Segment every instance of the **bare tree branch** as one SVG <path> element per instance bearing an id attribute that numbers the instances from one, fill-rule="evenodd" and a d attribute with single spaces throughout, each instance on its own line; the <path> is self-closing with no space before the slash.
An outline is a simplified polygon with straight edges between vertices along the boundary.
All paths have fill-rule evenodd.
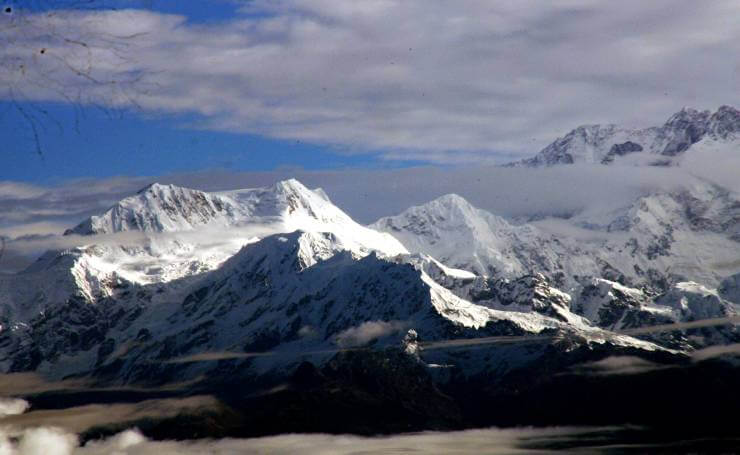
<path id="1" fill-rule="evenodd" d="M 142 110 L 138 99 L 148 93 L 144 73 L 125 71 L 134 65 L 132 48 L 136 44 L 140 44 L 147 33 L 112 34 L 93 26 L 85 27 L 85 20 L 94 21 L 98 11 L 116 11 L 121 2 L 114 0 L 34 0 L 23 3 L 21 7 L 7 6 L 0 15 L 0 41 L 4 42 L 4 49 L 0 47 L 0 82 L 8 88 L 3 95 L 29 130 L 35 153 L 43 159 L 42 133 L 50 121 L 62 135 L 63 122 L 45 109 L 42 104 L 47 100 L 61 100 L 73 107 L 74 117 L 65 121 L 71 123 L 73 131 L 79 133 L 80 119 L 85 117 L 85 107 L 94 107 L 112 118 L 111 109 L 118 110 L 119 118 L 126 109 Z M 142 6 L 151 5 L 151 1 L 142 1 Z M 131 1 L 125 4 L 131 8 Z"/>

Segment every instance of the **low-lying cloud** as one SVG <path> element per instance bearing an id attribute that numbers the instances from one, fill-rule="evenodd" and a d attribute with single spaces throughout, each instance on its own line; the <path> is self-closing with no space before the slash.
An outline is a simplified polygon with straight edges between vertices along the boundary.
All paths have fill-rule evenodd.
<path id="1" fill-rule="evenodd" d="M 22 414 L 27 410 L 30 405 L 28 402 L 22 399 L 14 398 L 0 398 L 0 418 L 7 416 L 14 415 Z"/>
<path id="2" fill-rule="evenodd" d="M 349 328 L 339 333 L 335 339 L 337 345 L 343 348 L 361 347 L 380 338 L 402 332 L 408 325 L 401 321 L 366 321 L 358 326 Z"/>
<path id="3" fill-rule="evenodd" d="M 67 379 L 59 381 L 49 381 L 40 375 L 31 372 L 25 373 L 7 373 L 0 375 L 0 396 L 11 396 L 42 393 L 51 391 L 83 389 L 90 386 L 90 382 L 82 379 Z"/>
<path id="4" fill-rule="evenodd" d="M 409 453 L 429 454 L 450 453 L 462 455 L 484 453 L 493 455 L 536 454 L 563 453 L 556 447 L 564 442 L 572 442 L 584 437 L 599 435 L 602 439 L 604 433 L 616 433 L 617 428 L 540 428 L 488 429 L 451 432 L 429 432 L 380 437 L 365 437 L 349 435 L 307 434 L 292 434 L 249 439 L 234 439 L 179 441 L 151 441 L 135 429 L 125 431 L 103 440 L 91 441 L 80 447 L 76 435 L 53 427 L 37 427 L 14 434 L 11 440 L 8 433 L 0 430 L 0 448 L 3 454 L 16 455 L 197 455 L 206 453 L 244 455 L 268 454 L 277 455 L 286 455 L 298 453 L 310 455 L 330 455 Z M 597 449 L 590 445 L 595 441 L 588 441 L 576 446 L 592 450 Z M 550 444 L 555 448 L 547 449 Z"/>
<path id="5" fill-rule="evenodd" d="M 209 396 L 193 396 L 185 398 L 147 400 L 137 403 L 95 404 L 62 409 L 38 410 L 24 413 L 29 403 L 15 399 L 1 399 L 0 403 L 11 403 L 8 414 L 0 417 L 0 455 L 147 455 L 181 455 L 211 453 L 250 454 L 354 454 L 360 450 L 364 453 L 414 452 L 419 453 L 448 453 L 471 454 L 484 452 L 494 454 L 551 453 L 544 449 L 532 450 L 532 445 L 546 447 L 548 443 L 561 441 L 607 430 L 603 428 L 486 429 L 439 433 L 431 432 L 382 437 L 365 437 L 349 435 L 291 434 L 249 439 L 236 439 L 177 441 L 151 441 L 134 427 L 110 437 L 81 444 L 78 434 L 99 425 L 122 424 L 146 418 L 160 419 L 219 407 L 218 401 Z M 280 386 L 268 393 L 282 390 L 286 386 Z"/>
<path id="6" fill-rule="evenodd" d="M 719 357 L 732 356 L 740 356 L 740 343 L 733 344 L 712 346 L 698 350 L 692 353 L 692 360 L 697 362 Z"/>
<path id="7" fill-rule="evenodd" d="M 270 356 L 275 355 L 275 353 L 270 351 L 249 353 L 235 352 L 226 351 L 224 352 L 209 352 L 199 353 L 181 357 L 179 357 L 163 362 L 166 363 L 184 363 L 207 362 L 225 360 L 246 359 L 248 358 Z"/>
<path id="8" fill-rule="evenodd" d="M 740 316 L 731 316 L 727 317 L 703 319 L 694 321 L 673 323 L 642 327 L 620 331 L 620 333 L 630 335 L 641 335 L 645 334 L 667 332 L 698 328 L 724 326 L 736 324 L 740 324 Z"/>
<path id="9" fill-rule="evenodd" d="M 673 365 L 665 365 L 659 364 L 634 356 L 611 356 L 598 361 L 585 363 L 577 365 L 571 369 L 572 373 L 598 376 L 619 375 L 629 375 L 642 374 L 654 371 L 676 367 Z"/>
<path id="10" fill-rule="evenodd" d="M 15 434 L 10 438 L 2 434 L 2 430 L 0 430 L 0 450 L 3 450 L 3 454 L 14 455 L 68 455 L 73 453 L 74 448 L 78 446 L 78 439 L 76 435 L 68 433 L 56 427 L 39 427 L 28 429 L 19 434 Z M 12 442 L 14 438 L 18 443 Z"/>
<path id="11" fill-rule="evenodd" d="M 425 350 L 464 348 L 496 344 L 531 343 L 549 343 L 557 339 L 553 336 L 541 335 L 526 335 L 522 336 L 498 336 L 443 340 L 427 342 L 423 342 L 421 347 Z"/>
<path id="12" fill-rule="evenodd" d="M 70 433 L 80 433 L 94 427 L 107 425 L 122 424 L 148 418 L 155 418 L 159 419 L 195 413 L 205 408 L 216 409 L 220 406 L 219 401 L 209 395 L 146 400 L 136 403 L 91 404 L 61 409 L 42 409 L 0 417 L 0 433 L 3 429 L 6 434 L 21 434 L 25 431 L 40 427 L 54 427 Z"/>

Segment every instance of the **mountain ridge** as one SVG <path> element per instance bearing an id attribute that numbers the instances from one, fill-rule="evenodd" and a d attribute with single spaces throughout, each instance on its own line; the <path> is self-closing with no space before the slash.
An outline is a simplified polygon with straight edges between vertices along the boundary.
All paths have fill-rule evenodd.
<path id="1" fill-rule="evenodd" d="M 459 413 L 467 427 L 491 423 L 532 424 L 530 409 L 551 412 L 544 403 L 572 406 L 616 395 L 634 411 L 633 379 L 670 385 L 682 393 L 696 381 L 662 373 L 700 370 L 692 355 L 740 342 L 735 304 L 740 273 L 693 282 L 671 270 L 702 245 L 704 259 L 688 265 L 699 269 L 733 252 L 736 215 L 733 197 L 702 184 L 685 194 L 650 194 L 637 199 L 630 207 L 594 214 L 575 214 L 571 222 L 616 235 L 619 241 L 591 245 L 549 233 L 541 225 L 515 223 L 476 208 L 459 195 L 447 195 L 367 227 L 359 225 L 321 193 L 292 180 L 261 188 L 194 195 L 178 188 L 153 185 L 129 199 L 138 214 L 110 211 L 102 233 L 78 236 L 86 245 L 45 254 L 28 270 L 0 283 L 1 309 L 15 309 L 0 316 L 0 373 L 36 374 L 53 383 L 73 378 L 95 389 L 23 396 L 33 403 L 96 398 L 108 392 L 115 400 L 128 393 L 212 394 L 230 408 L 227 416 L 205 412 L 206 424 L 185 423 L 183 431 L 234 424 L 234 416 L 255 434 L 283 428 L 287 419 L 300 429 L 310 420 L 318 431 L 348 431 L 360 428 L 376 432 L 378 418 L 398 429 L 426 429 L 437 414 Z M 737 389 L 723 362 L 707 362 L 729 381 L 728 390 Z M 207 209 L 215 200 L 230 204 L 232 212 Z M 377 414 L 354 416 L 354 407 L 377 410 Z M 638 396 L 651 407 L 654 387 Z M 409 405 L 419 420 L 414 428 L 407 421 Z"/>
<path id="2" fill-rule="evenodd" d="M 616 163 L 624 164 L 673 165 L 678 163 L 682 155 L 700 141 L 721 141 L 725 142 L 740 140 L 740 111 L 730 105 L 722 105 L 713 113 L 707 110 L 701 111 L 686 107 L 669 117 L 663 125 L 639 129 L 626 129 L 613 124 L 602 125 L 596 124 L 579 126 L 545 147 L 533 157 L 507 164 L 506 166 L 544 167 L 567 164 L 584 163 L 609 165 Z"/>
<path id="3" fill-rule="evenodd" d="M 428 253 L 448 266 L 480 274 L 512 279 L 525 274 L 544 273 L 558 286 L 567 291 L 580 285 L 578 276 L 594 276 L 637 286 L 647 285 L 664 290 L 670 282 L 695 281 L 714 287 L 734 269 L 723 272 L 712 269 L 711 264 L 719 262 L 732 263 L 734 254 L 740 249 L 740 202 L 733 193 L 707 183 L 695 183 L 671 192 L 650 193 L 639 197 L 630 205 L 616 210 L 575 214 L 563 221 L 579 229 L 599 235 L 603 240 L 581 241 L 576 237 L 548 232 L 547 220 L 514 223 L 473 206 L 459 196 L 445 196 L 419 206 L 412 207 L 395 216 L 385 217 L 370 225 L 375 229 L 394 235 L 413 253 Z"/>

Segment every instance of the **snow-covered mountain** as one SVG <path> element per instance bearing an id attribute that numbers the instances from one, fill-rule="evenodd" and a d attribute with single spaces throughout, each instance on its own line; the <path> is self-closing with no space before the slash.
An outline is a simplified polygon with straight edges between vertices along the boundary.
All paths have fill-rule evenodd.
<path id="1" fill-rule="evenodd" d="M 582 277 L 595 277 L 618 281 L 633 286 L 646 286 L 662 290 L 677 282 L 694 281 L 713 287 L 730 274 L 739 272 L 736 258 L 740 251 L 740 201 L 735 194 L 711 184 L 698 183 L 670 193 L 646 194 L 627 207 L 578 214 L 567 220 L 557 221 L 571 226 L 571 230 L 582 231 L 579 236 L 550 231 L 547 220 L 530 223 L 516 224 L 472 206 L 460 196 L 448 195 L 420 206 L 410 208 L 398 215 L 380 219 L 370 227 L 394 235 L 412 252 L 429 254 L 448 266 L 490 276 L 510 279 L 541 272 L 568 293 L 574 291 L 581 285 Z"/>
<path id="2" fill-rule="evenodd" d="M 154 183 L 138 191 L 136 195 L 121 200 L 100 216 L 92 216 L 73 228 L 66 231 L 65 235 L 85 235 L 108 234 L 131 231 L 152 232 L 172 232 L 192 230 L 200 226 L 210 225 L 231 226 L 249 214 L 246 210 L 225 198 L 200 191 L 169 185 Z"/>
<path id="3" fill-rule="evenodd" d="M 738 308 L 735 304 L 721 297 L 720 292 L 693 282 L 679 282 L 661 294 L 653 295 L 642 289 L 631 288 L 605 279 L 591 278 L 582 288 L 574 300 L 572 307 L 574 312 L 584 316 L 595 325 L 604 328 L 628 333 L 663 324 L 673 324 L 719 318 L 738 318 Z M 718 344 L 737 343 L 740 339 L 740 328 L 736 325 L 705 328 L 701 333 L 690 336 L 681 333 L 675 334 L 655 334 L 647 338 L 662 344 L 680 349 Z"/>
<path id="4" fill-rule="evenodd" d="M 156 233 L 181 233 L 207 229 L 229 228 L 254 227 L 264 226 L 274 232 L 290 232 L 297 229 L 342 231 L 352 232 L 357 241 L 383 249 L 393 254 L 403 252 L 403 248 L 392 238 L 364 228 L 330 202 L 322 190 L 311 191 L 295 179 L 278 182 L 271 187 L 211 193 L 169 185 L 151 184 L 130 197 L 121 200 L 101 215 L 90 217 L 74 228 L 66 231 L 66 235 L 88 235 L 111 234 L 127 232 Z"/>
<path id="5" fill-rule="evenodd" d="M 137 283 L 151 283 L 169 281 L 213 269 L 237 252 L 245 243 L 252 242 L 266 235 L 298 230 L 334 232 L 360 249 L 378 251 L 384 254 L 393 255 L 405 252 L 404 247 L 393 237 L 375 232 L 358 224 L 328 200 L 323 192 L 311 191 L 295 180 L 285 180 L 267 188 L 247 189 L 216 193 L 209 193 L 168 185 L 153 184 L 116 204 L 102 215 L 91 217 L 67 233 L 94 237 L 89 241 L 96 244 L 94 249 L 82 249 L 88 254 L 94 255 L 104 263 L 113 265 L 124 278 Z"/>
<path id="6" fill-rule="evenodd" d="M 214 366 L 208 362 L 180 363 L 180 359 L 212 352 L 261 353 L 248 362 L 254 375 L 287 368 L 307 356 L 321 363 L 339 350 L 369 344 L 397 346 L 419 356 L 418 343 L 443 342 L 449 339 L 502 335 L 546 336 L 543 347 L 566 336 L 566 346 L 594 344 L 644 352 L 668 351 L 656 344 L 602 329 L 571 310 L 571 297 L 539 278 L 497 281 L 450 267 L 427 254 L 411 254 L 393 236 L 359 225 L 322 195 L 294 181 L 285 181 L 271 187 L 211 194 L 156 184 L 119 203 L 104 214 L 85 221 L 68 235 L 82 235 L 90 244 L 65 252 L 49 252 L 19 276 L 18 284 L 3 281 L 7 327 L 0 331 L 0 366 L 5 371 L 35 371 L 54 377 L 91 374 L 119 382 L 149 381 L 174 375 L 180 378 L 196 377 Z M 428 228 L 464 215 L 465 223 L 434 232 L 441 245 L 447 242 L 445 235 L 465 234 L 453 247 L 463 257 L 490 242 L 492 252 L 512 242 L 525 243 L 540 236 L 536 228 L 515 226 L 471 206 L 454 195 L 434 203 L 451 212 L 425 222 Z M 501 357 L 473 359 L 440 349 L 419 357 L 424 363 L 465 365 L 471 372 L 494 368 Z M 177 248 L 201 255 L 215 249 L 208 240 L 214 231 L 227 239 L 217 243 L 223 259 L 195 268 Z M 180 274 L 153 273 L 143 280 L 136 272 L 168 261 Z M 513 276 L 528 268 L 530 252 L 507 271 Z M 506 358 L 510 369 L 533 360 L 531 354 Z M 223 246 L 224 241 L 244 245 L 232 255 Z M 469 250 L 461 250 L 468 238 L 479 240 Z M 423 228 L 416 230 L 416 239 L 426 242 Z M 498 256 L 498 265 L 507 266 L 507 256 Z M 244 232 L 261 233 L 260 238 L 247 238 Z"/>
<path id="7" fill-rule="evenodd" d="M 82 246 L 61 251 L 49 251 L 19 275 L 0 275 L 0 317 L 6 324 L 12 321 L 24 321 L 47 306 L 64 301 L 71 296 L 78 295 L 89 302 L 117 295 L 117 290 L 127 284 L 138 285 L 172 283 L 173 287 L 182 286 L 192 277 L 214 269 L 236 253 L 246 244 L 271 234 L 291 232 L 298 229 L 333 233 L 354 250 L 362 252 L 376 251 L 383 255 L 394 255 L 407 252 L 394 237 L 361 226 L 329 201 L 323 192 L 313 192 L 294 180 L 286 180 L 267 188 L 247 189 L 212 194 L 170 185 L 153 184 L 116 204 L 102 215 L 90 217 L 65 235 L 81 235 Z"/>
<path id="8" fill-rule="evenodd" d="M 296 231 L 288 234 L 274 234 L 247 246 L 221 266 L 185 288 L 164 289 L 155 285 L 127 285 L 118 296 L 90 304 L 78 295 L 32 318 L 22 329 L 0 332 L 0 364 L 4 371 L 37 371 L 53 378 L 94 373 L 122 383 L 148 381 L 177 375 L 181 380 L 202 375 L 215 365 L 208 362 L 179 362 L 203 353 L 256 353 L 248 366 L 255 375 L 291 367 L 308 358 L 320 363 L 332 357 L 338 350 L 374 344 L 402 346 L 410 330 L 423 342 L 496 335 L 538 335 L 576 337 L 578 344 L 610 345 L 615 349 L 636 349 L 648 352 L 664 350 L 657 345 L 601 329 L 570 313 L 560 293 L 550 296 L 528 294 L 512 288 L 519 306 L 515 310 L 471 303 L 438 284 L 423 269 L 437 264 L 422 265 L 428 258 L 401 255 L 391 258 L 355 249 L 333 233 Z M 466 366 L 471 372 L 494 366 L 480 359 L 473 361 L 467 355 L 458 358 L 454 353 L 432 353 L 430 359 Z M 542 306 L 559 306 L 558 315 L 539 310 Z M 508 358 L 511 369 L 530 358 Z M 442 269 L 442 273 L 469 280 L 453 270 Z"/>
<path id="9" fill-rule="evenodd" d="M 659 334 L 629 331 L 654 325 L 736 316 L 737 275 L 732 276 L 737 214 L 734 196 L 704 185 L 685 194 L 649 195 L 627 208 L 573 220 L 584 228 L 617 233 L 616 240 L 588 243 L 557 235 L 533 224 L 518 224 L 476 208 L 457 195 L 446 196 L 365 228 L 333 205 L 326 195 L 290 180 L 265 188 L 209 193 L 155 184 L 69 231 L 85 244 L 67 251 L 49 251 L 24 272 L 0 282 L 3 314 L 0 335 L 0 372 L 36 372 L 48 379 L 87 378 L 102 384 L 168 384 L 194 380 L 208 391 L 229 376 L 249 384 L 276 385 L 308 363 L 324 368 L 342 368 L 353 353 L 381 361 L 377 371 L 362 373 L 376 378 L 409 374 L 398 364 L 416 366 L 410 382 L 430 378 L 449 386 L 471 380 L 496 381 L 511 386 L 543 365 L 551 372 L 568 372 L 573 363 L 597 361 L 609 356 L 636 356 L 644 359 L 685 362 L 693 349 L 740 340 L 734 326 Z M 709 267 L 710 261 L 726 261 L 722 273 Z M 697 244 L 705 248 L 706 258 L 696 258 Z"/>
<path id="10" fill-rule="evenodd" d="M 673 115 L 661 126 L 638 129 L 627 129 L 612 124 L 606 125 L 586 125 L 580 126 L 547 146 L 534 157 L 511 164 L 536 167 L 578 163 L 670 165 L 679 161 L 683 154 L 700 143 L 725 142 L 738 142 L 740 138 L 740 111 L 730 106 L 721 106 L 715 113 L 685 108 Z"/>
<path id="11" fill-rule="evenodd" d="M 554 257 L 539 257 L 539 252 L 548 250 L 541 248 L 544 234 L 532 226 L 514 226 L 504 219 L 474 207 L 459 195 L 448 194 L 421 206 L 412 207 L 397 216 L 385 217 L 369 226 L 374 229 L 391 234 L 401 241 L 410 251 L 430 254 L 446 265 L 471 271 L 478 274 L 491 275 L 501 274 L 510 277 L 526 274 L 528 269 L 534 265 L 532 261 L 540 260 L 542 267 L 550 269 L 558 258 Z"/>

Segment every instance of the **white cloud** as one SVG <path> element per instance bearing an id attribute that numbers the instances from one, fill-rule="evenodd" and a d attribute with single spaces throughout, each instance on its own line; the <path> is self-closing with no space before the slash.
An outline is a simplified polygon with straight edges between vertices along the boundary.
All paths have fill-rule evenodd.
<path id="1" fill-rule="evenodd" d="M 349 435 L 307 434 L 290 434 L 248 439 L 203 439 L 187 441 L 152 441 L 135 428 L 129 429 L 105 439 L 94 440 L 80 445 L 78 434 L 97 425 L 128 422 L 144 418 L 158 418 L 169 417 L 216 407 L 219 403 L 210 396 L 193 396 L 186 398 L 149 400 L 138 403 L 89 405 L 60 410 L 36 410 L 20 416 L 28 406 L 20 406 L 10 415 L 0 419 L 0 455 L 182 455 L 210 453 L 250 454 L 354 454 L 359 448 L 368 453 L 406 452 L 433 453 L 480 453 L 503 454 L 532 453 L 528 445 L 538 445 L 537 453 L 551 453 L 544 448 L 550 443 L 567 439 L 575 440 L 589 433 L 604 431 L 597 427 L 587 428 L 569 427 L 502 429 L 497 428 L 448 432 L 425 432 L 382 437 L 365 437 Z M 264 393 L 283 390 L 285 386 L 279 386 Z"/>
<path id="2" fill-rule="evenodd" d="M 28 402 L 22 399 L 8 398 L 0 398 L 0 417 L 11 415 L 16 415 L 24 413 L 28 408 L 30 406 Z"/>
<path id="3" fill-rule="evenodd" d="M 336 341 L 337 345 L 343 348 L 349 348 L 363 346 L 377 339 L 403 331 L 407 324 L 400 321 L 366 321 L 358 326 L 349 328 L 339 333 L 336 337 Z"/>
<path id="4" fill-rule="evenodd" d="M 185 398 L 152 399 L 133 403 L 89 404 L 63 409 L 44 409 L 32 410 L 26 413 L 7 416 L 0 418 L 0 441 L 3 436 L 10 437 L 20 437 L 41 428 L 54 428 L 55 433 L 75 434 L 84 432 L 92 428 L 108 425 L 122 425 L 127 423 L 144 419 L 165 419 L 177 416 L 197 414 L 204 409 L 218 409 L 221 405 L 215 398 L 208 396 L 193 396 Z M 32 432 L 30 439 L 36 439 Z"/>
<path id="5" fill-rule="evenodd" d="M 33 185 L 18 182 L 8 181 L 0 181 L 0 199 L 17 199 L 19 200 L 35 198 L 40 196 L 44 191 L 44 189 Z"/>
<path id="6" fill-rule="evenodd" d="M 246 455 L 269 453 L 277 455 L 298 453 L 343 455 L 358 453 L 358 449 L 365 453 L 393 453 L 400 452 L 472 454 L 485 452 L 491 454 L 521 454 L 534 453 L 530 444 L 538 447 L 535 452 L 543 454 L 561 452 L 544 448 L 550 443 L 562 442 L 600 432 L 605 428 L 548 428 L 488 429 L 451 432 L 431 432 L 399 435 L 386 437 L 363 437 L 350 435 L 292 434 L 250 439 L 234 439 L 179 441 L 150 441 L 137 430 L 128 430 L 106 439 L 89 442 L 80 447 L 74 434 L 48 427 L 37 427 L 13 436 L 20 440 L 16 442 L 10 440 L 7 433 L 0 431 L 0 455 L 11 455 L 182 455 L 210 453 L 224 453 Z"/>
<path id="7" fill-rule="evenodd" d="M 194 113 L 202 115 L 201 127 L 334 144 L 340 152 L 379 150 L 386 159 L 419 159 L 437 162 L 503 161 L 531 154 L 580 123 L 609 122 L 643 125 L 657 124 L 685 104 L 706 109 L 737 102 L 740 42 L 739 3 L 729 0 L 704 3 L 681 1 L 574 2 L 393 0 L 350 2 L 323 0 L 256 0 L 246 3 L 243 14 L 223 23 L 196 24 L 183 17 L 138 10 L 70 12 L 56 11 L 50 16 L 14 16 L 18 26 L 0 28 L 0 39 L 7 43 L 0 51 L 0 83 L 8 88 L 0 96 L 142 108 L 149 112 Z"/>
<path id="8" fill-rule="evenodd" d="M 623 375 L 642 374 L 653 371 L 676 367 L 669 365 L 662 365 L 654 363 L 638 357 L 630 356 L 611 356 L 598 361 L 585 363 L 577 365 L 572 369 L 575 373 L 582 374 L 603 376 L 604 375 Z"/>
<path id="9" fill-rule="evenodd" d="M 740 180 L 738 176 L 740 172 L 740 147 L 735 143 L 699 143 L 696 147 L 692 148 L 691 153 L 686 153 L 682 166 L 693 175 L 716 183 L 737 193 L 740 193 Z"/>
<path id="10" fill-rule="evenodd" d="M 52 427 L 40 427 L 26 430 L 21 437 L 18 446 L 17 454 L 21 455 L 71 455 L 77 443 L 77 436 Z"/>

